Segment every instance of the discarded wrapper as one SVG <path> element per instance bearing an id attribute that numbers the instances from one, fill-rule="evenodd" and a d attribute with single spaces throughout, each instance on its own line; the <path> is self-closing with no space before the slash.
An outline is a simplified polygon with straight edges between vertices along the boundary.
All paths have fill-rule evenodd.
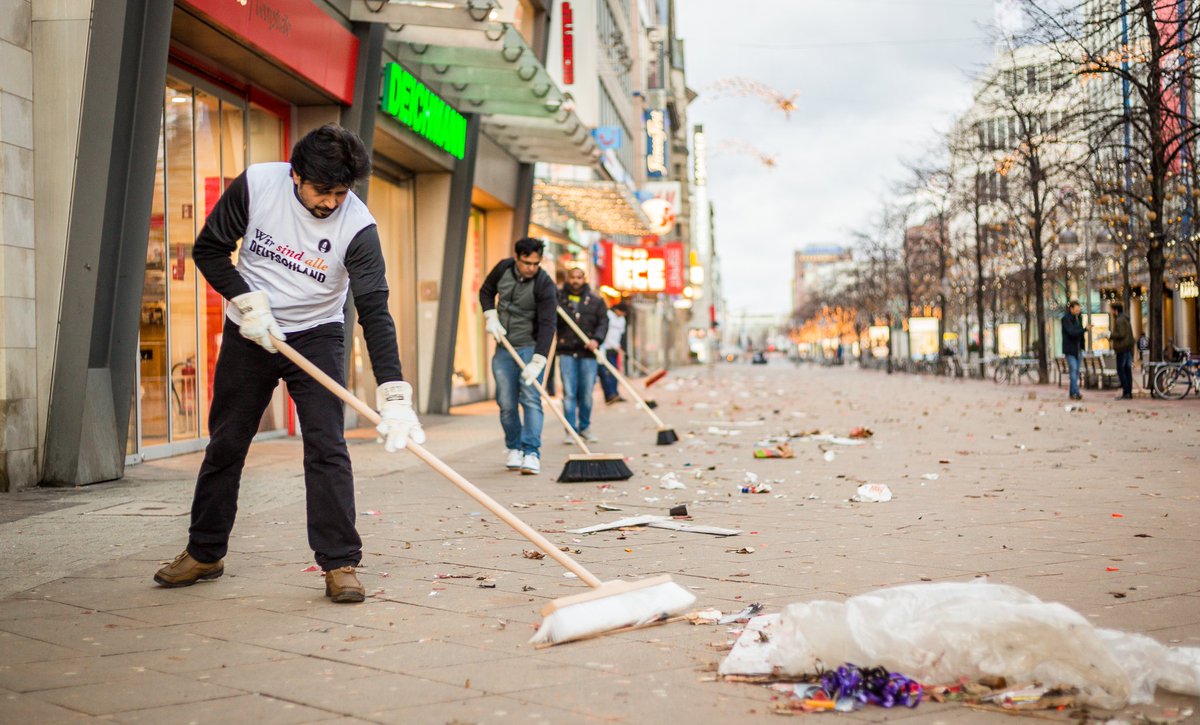
<path id="1" fill-rule="evenodd" d="M 859 486 L 855 495 L 849 500 L 857 502 L 887 502 L 893 499 L 892 493 L 889 487 L 885 484 L 864 484 Z"/>
<path id="2" fill-rule="evenodd" d="M 785 442 L 775 447 L 767 448 L 755 448 L 753 454 L 755 458 L 762 459 L 773 458 L 790 459 L 794 457 L 794 453 L 790 446 Z"/>

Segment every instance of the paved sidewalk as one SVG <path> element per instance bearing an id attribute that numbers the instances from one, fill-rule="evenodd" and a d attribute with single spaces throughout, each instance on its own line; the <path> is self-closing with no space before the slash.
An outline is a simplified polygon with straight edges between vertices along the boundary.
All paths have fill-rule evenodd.
<path id="1" fill-rule="evenodd" d="M 681 443 L 657 448 L 653 425 L 630 404 L 596 408 L 597 451 L 625 453 L 636 476 L 610 485 L 553 483 L 570 449 L 549 416 L 541 477 L 506 473 L 495 410 L 483 405 L 429 424 L 428 448 L 557 542 L 570 547 L 603 579 L 671 573 L 706 605 L 729 611 L 759 601 L 775 612 L 794 600 L 838 599 L 891 584 L 990 577 L 1073 607 L 1099 625 L 1146 633 L 1166 643 L 1200 647 L 1200 401 L 1123 401 L 1089 394 L 1083 412 L 1067 412 L 1064 392 L 842 369 L 794 368 L 776 364 L 676 371 L 651 391 Z M 183 547 L 197 454 L 134 466 L 122 481 L 69 491 L 39 491 L 0 497 L 0 722 L 54 723 L 99 717 L 120 723 L 247 722 L 501 723 L 506 722 L 743 722 L 770 719 L 770 691 L 757 686 L 706 681 L 732 635 L 723 627 L 674 624 L 536 651 L 527 644 L 547 600 L 582 589 L 550 560 L 527 560 L 528 543 L 411 456 L 386 454 L 364 434 L 353 443 L 368 602 L 358 606 L 328 604 L 306 543 L 299 443 L 288 439 L 255 444 L 243 482 L 240 511 L 224 578 L 177 591 L 157 588 L 151 574 Z M 745 530 L 731 539 L 650 529 L 576 536 L 564 530 L 667 509 L 685 502 L 697 523 Z M 817 428 L 841 434 L 860 424 L 877 432 L 866 446 L 835 449 L 831 462 L 814 443 L 796 442 L 794 460 L 752 460 L 751 448 L 758 437 Z M 925 703 L 913 710 L 824 715 L 841 721 L 1008 722 L 1009 717 Z M 887 504 L 848 503 L 859 482 L 888 483 L 897 497 Z M 775 483 L 771 495 L 737 493 L 747 470 Z M 674 471 L 689 490 L 662 490 L 656 478 Z M 1197 703 L 1160 692 L 1159 705 Z"/>

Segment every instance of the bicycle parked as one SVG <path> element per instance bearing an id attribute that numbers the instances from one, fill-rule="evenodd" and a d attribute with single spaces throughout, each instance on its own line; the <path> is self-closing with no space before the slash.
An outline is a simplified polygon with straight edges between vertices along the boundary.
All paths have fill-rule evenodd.
<path id="1" fill-rule="evenodd" d="M 1154 378 L 1153 387 L 1154 394 L 1160 397 L 1171 400 L 1178 400 L 1185 397 L 1194 390 L 1200 395 L 1200 358 L 1190 358 L 1177 363 L 1163 365 L 1158 368 Z"/>
<path id="2" fill-rule="evenodd" d="M 1037 364 L 1037 359 L 1005 357 L 999 360 L 993 378 L 996 383 L 1021 384 L 1026 382 L 1031 383 L 1038 383 Z"/>

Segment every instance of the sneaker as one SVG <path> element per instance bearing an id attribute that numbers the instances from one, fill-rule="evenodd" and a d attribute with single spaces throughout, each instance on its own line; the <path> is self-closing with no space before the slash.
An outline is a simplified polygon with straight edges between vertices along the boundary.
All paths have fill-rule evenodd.
<path id="1" fill-rule="evenodd" d="M 588 443 L 596 443 L 600 440 L 591 432 L 590 428 L 583 430 L 579 435 Z"/>
<path id="2" fill-rule="evenodd" d="M 326 588 L 325 595 L 335 603 L 358 603 L 365 600 L 365 590 L 357 578 L 354 566 L 347 565 L 336 569 L 324 572 Z"/>
<path id="3" fill-rule="evenodd" d="M 536 454 L 528 453 L 523 456 L 521 467 L 521 473 L 524 475 L 535 475 L 540 473 L 540 459 Z"/>
<path id="4" fill-rule="evenodd" d="M 523 453 L 519 450 L 511 449 L 507 451 L 506 468 L 510 470 L 517 470 L 521 468 L 523 460 Z"/>
<path id="5" fill-rule="evenodd" d="M 216 579 L 223 575 L 223 559 L 213 563 L 202 563 L 195 559 L 185 550 L 170 563 L 159 570 L 154 576 L 154 581 L 164 587 L 171 588 L 189 586 L 194 584 L 198 581 Z"/>
<path id="6" fill-rule="evenodd" d="M 616 403 L 625 402 L 627 400 L 619 395 L 616 395 L 606 399 L 605 401 L 607 405 L 611 405 Z"/>

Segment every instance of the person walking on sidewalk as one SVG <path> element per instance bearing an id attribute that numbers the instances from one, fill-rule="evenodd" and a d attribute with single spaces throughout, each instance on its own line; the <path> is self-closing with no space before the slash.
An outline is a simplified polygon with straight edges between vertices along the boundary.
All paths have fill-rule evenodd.
<path id="1" fill-rule="evenodd" d="M 1132 360 L 1135 341 L 1129 316 L 1124 313 L 1124 305 L 1118 301 L 1112 301 L 1110 307 L 1114 321 L 1110 341 L 1116 356 L 1116 364 L 1117 372 L 1122 388 L 1122 394 L 1116 399 L 1131 399 L 1133 378 L 1132 369 Z"/>
<path id="2" fill-rule="evenodd" d="M 500 419 L 507 449 L 506 468 L 528 475 L 540 474 L 540 455 L 543 413 L 540 395 L 532 383 L 541 380 L 556 327 L 557 290 L 552 279 L 540 266 L 544 250 L 544 241 L 524 237 L 515 243 L 514 257 L 502 260 L 489 272 L 480 289 L 479 298 L 485 319 L 485 330 L 498 340 L 506 336 L 525 364 L 524 371 L 502 346 L 497 345 L 492 361 Z"/>
<path id="3" fill-rule="evenodd" d="M 608 361 L 615 367 L 619 367 L 619 354 L 623 347 L 622 343 L 626 327 L 627 306 L 623 300 L 609 308 L 607 313 L 608 325 L 608 330 L 601 346 Z M 626 400 L 619 395 L 619 383 L 606 366 L 597 368 L 606 404 L 612 404 Z"/>
<path id="4" fill-rule="evenodd" d="M 344 435 L 344 409 L 339 399 L 277 351 L 272 338 L 284 340 L 336 381 L 344 383 L 345 334 L 343 308 L 351 290 L 377 383 L 376 401 L 382 420 L 377 429 L 389 452 L 404 448 L 409 438 L 420 444 L 426 439 L 412 406 L 412 387 L 402 377 L 394 323 L 388 309 L 388 291 L 377 226 L 366 206 L 349 188 L 370 176 L 370 158 L 358 135 L 331 123 L 308 134 L 295 145 L 290 162 L 254 164 L 234 180 L 219 199 L 196 240 L 193 255 L 197 267 L 213 288 L 230 301 L 214 376 L 209 422 L 211 437 L 196 481 L 187 549 L 153 577 L 163 587 L 182 587 L 221 576 L 235 517 L 241 473 L 253 437 L 281 377 L 295 403 L 303 438 L 308 541 L 325 576 L 326 594 L 336 603 L 362 602 L 366 594 L 354 571 L 361 561 L 361 540 L 357 532 L 353 474 Z"/>
<path id="5" fill-rule="evenodd" d="M 1069 382 L 1069 397 L 1073 400 L 1082 400 L 1079 390 L 1079 373 L 1081 362 L 1081 356 L 1084 345 L 1084 330 L 1080 318 L 1081 304 L 1076 300 L 1072 300 L 1062 318 L 1062 350 L 1068 366 Z"/>
<path id="6" fill-rule="evenodd" d="M 582 267 L 568 270 L 566 281 L 558 294 L 558 305 L 569 315 L 588 338 L 585 343 L 564 320 L 559 320 L 557 358 L 563 385 L 563 406 L 566 419 L 586 442 L 597 441 L 590 429 L 590 422 L 593 392 L 596 383 L 598 363 L 595 354 L 606 337 L 609 325 L 607 308 L 603 301 L 593 293 L 587 283 L 586 274 Z M 566 442 L 572 442 L 568 434 Z"/>

